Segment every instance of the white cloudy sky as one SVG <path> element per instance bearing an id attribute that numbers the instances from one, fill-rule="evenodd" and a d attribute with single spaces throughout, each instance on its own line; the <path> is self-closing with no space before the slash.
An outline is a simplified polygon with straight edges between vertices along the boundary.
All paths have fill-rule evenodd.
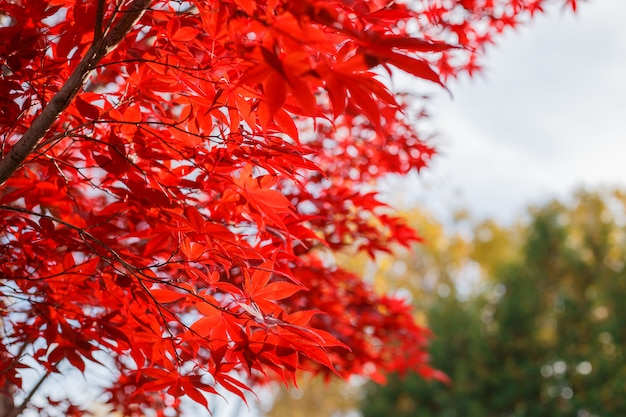
<path id="1" fill-rule="evenodd" d="M 450 212 L 452 207 L 466 206 L 478 217 L 494 217 L 504 221 L 514 220 L 528 203 L 541 201 L 551 196 L 564 196 L 579 185 L 626 184 L 626 23 L 626 0 L 590 0 L 581 4 L 577 15 L 556 7 L 529 25 L 501 37 L 496 47 L 490 49 L 484 61 L 486 69 L 478 78 L 453 82 L 450 86 L 453 97 L 439 93 L 432 109 L 435 116 L 434 123 L 441 136 L 441 156 L 418 178 L 412 178 L 402 194 L 408 203 L 417 202 L 441 213 Z"/>

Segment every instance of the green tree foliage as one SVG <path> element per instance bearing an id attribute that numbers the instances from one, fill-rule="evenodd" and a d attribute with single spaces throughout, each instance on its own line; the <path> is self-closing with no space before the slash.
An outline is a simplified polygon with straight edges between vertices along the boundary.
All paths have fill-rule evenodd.
<path id="1" fill-rule="evenodd" d="M 623 354 L 626 343 L 626 216 L 626 194 L 620 191 L 580 192 L 566 202 L 554 201 L 529 211 L 529 221 L 522 226 L 504 229 L 492 222 L 477 225 L 469 242 L 468 259 L 457 261 L 458 265 L 480 264 L 481 277 L 473 292 L 461 291 L 464 274 L 457 271 L 452 277 L 452 291 L 432 295 L 427 312 L 429 326 L 437 336 L 431 348 L 433 365 L 448 374 L 453 382 L 449 385 L 421 379 L 410 375 L 404 379 L 393 375 L 387 385 L 368 385 L 361 407 L 364 417 L 394 416 L 535 417 L 620 417 L 626 415 L 626 361 Z"/>

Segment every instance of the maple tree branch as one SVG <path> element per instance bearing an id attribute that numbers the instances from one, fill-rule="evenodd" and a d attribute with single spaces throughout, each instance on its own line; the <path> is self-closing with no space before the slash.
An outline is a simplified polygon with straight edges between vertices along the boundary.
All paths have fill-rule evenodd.
<path id="1" fill-rule="evenodd" d="M 94 67 L 102 58 L 116 47 L 128 34 L 134 25 L 142 16 L 150 5 L 152 0 L 135 0 L 124 13 L 123 15 L 105 36 L 94 42 L 67 81 L 44 108 L 18 142 L 14 144 L 4 158 L 0 160 L 0 186 L 4 183 L 33 151 L 41 141 L 59 115 L 70 105 L 74 98 L 85 84 Z"/>
<path id="2" fill-rule="evenodd" d="M 123 14 L 115 26 L 111 28 L 104 38 L 102 48 L 98 51 L 97 60 L 101 59 L 111 51 L 116 48 L 119 43 L 126 37 L 132 28 L 148 9 L 152 1 L 153 0 L 135 0 Z"/>
<path id="3" fill-rule="evenodd" d="M 14 145 L 0 162 L 0 185 L 4 183 L 37 146 L 57 118 L 60 113 L 66 109 L 85 82 L 90 72 L 94 57 L 94 47 L 92 46 L 67 81 L 34 121 L 18 142 Z"/>
<path id="4" fill-rule="evenodd" d="M 103 34 L 104 9 L 105 7 L 104 0 L 98 0 L 97 4 L 96 15 L 96 20 L 94 30 L 94 43 L 97 43 L 101 38 Z"/>
<path id="5" fill-rule="evenodd" d="M 45 218 L 63 225 L 75 231 L 84 240 L 87 238 L 111 254 L 113 259 L 117 261 L 132 274 L 138 273 L 138 269 L 134 266 L 123 259 L 122 256 L 109 246 L 88 232 L 83 228 L 74 225 L 56 217 L 17 207 L 15 207 L 0 205 L 0 210 L 10 211 L 20 213 L 36 216 L 41 218 Z M 98 256 L 106 262 L 109 263 L 110 259 L 94 251 L 94 255 Z M 150 278 L 144 274 L 140 274 L 146 278 Z"/>
<path id="6" fill-rule="evenodd" d="M 133 276 L 137 278 L 138 282 L 149 296 L 153 299 L 155 304 L 159 309 L 164 308 L 169 311 L 157 301 L 142 281 L 147 280 L 171 286 L 184 291 L 220 310 L 220 311 L 235 315 L 235 314 L 224 309 L 217 305 L 214 305 L 202 297 L 190 290 L 171 283 L 156 281 L 151 277 L 142 272 L 142 268 L 138 268 L 124 260 L 120 254 L 84 229 L 74 225 L 56 217 L 17 207 L 13 207 L 0 205 L 0 210 L 26 214 L 48 219 L 63 225 L 75 231 L 83 239 L 87 238 L 110 253 L 113 259 L 117 261 Z M 117 270 L 112 264 L 110 259 L 105 256 L 98 254 L 94 249 L 93 254 L 99 257 Z M 191 329 L 182 322 L 180 322 L 182 325 L 191 330 Z"/>
<path id="7" fill-rule="evenodd" d="M 26 408 L 34 395 L 45 381 L 52 373 L 48 370 L 39 380 L 24 399 L 21 404 L 13 409 L 6 417 L 18 417 Z"/>

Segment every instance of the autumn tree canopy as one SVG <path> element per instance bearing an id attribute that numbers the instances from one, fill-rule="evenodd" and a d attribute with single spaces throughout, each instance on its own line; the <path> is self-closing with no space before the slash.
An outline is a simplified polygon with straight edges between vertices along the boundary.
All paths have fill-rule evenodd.
<path id="1" fill-rule="evenodd" d="M 367 284 L 336 266 L 331 253 L 348 249 L 373 254 L 417 240 L 416 234 L 379 202 L 370 185 L 382 175 L 424 168 L 435 151 L 415 128 L 416 114 L 409 98 L 391 89 L 390 76 L 396 69 L 440 86 L 449 77 L 477 70 L 477 55 L 497 34 L 542 10 L 549 0 L 426 0 L 404 3 L 387 0 L 227 0 L 181 1 L 147 0 L 0 0 L 0 378 L 2 415 L 15 416 L 34 404 L 29 401 L 40 383 L 21 384 L 24 368 L 36 369 L 42 382 L 70 366 L 84 373 L 87 363 L 104 365 L 111 375 L 105 398 L 114 409 L 136 416 L 147 408 L 166 416 L 179 409 L 182 396 L 205 405 L 218 386 L 238 394 L 267 379 L 292 380 L 297 369 L 332 374 L 378 376 L 384 371 L 412 368 L 426 377 L 437 375 L 427 364 L 426 331 L 414 322 L 409 306 L 403 300 L 375 294 Z M 79 407 L 68 400 L 52 398 L 45 410 L 56 407 L 62 415 L 83 415 Z"/>

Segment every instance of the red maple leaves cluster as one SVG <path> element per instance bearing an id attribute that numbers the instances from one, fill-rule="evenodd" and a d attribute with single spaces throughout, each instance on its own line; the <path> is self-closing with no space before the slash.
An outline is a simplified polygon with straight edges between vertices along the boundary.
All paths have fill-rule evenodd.
<path id="1" fill-rule="evenodd" d="M 339 374 L 378 376 L 385 371 L 412 369 L 426 376 L 437 375 L 427 364 L 427 331 L 414 323 L 410 308 L 403 300 L 375 294 L 367 284 L 334 264 L 333 250 L 388 251 L 395 242 L 406 246 L 419 238 L 370 191 L 379 176 L 425 167 L 435 150 L 418 134 L 407 101 L 389 89 L 392 67 L 440 85 L 445 78 L 476 69 L 476 54 L 499 32 L 542 8 L 543 0 L 423 0 L 409 4 L 387 0 L 216 0 L 194 1 L 136 0 L 1 0 L 0 5 L 0 384 L 5 393 L 31 389 L 22 385 L 21 368 L 33 367 L 46 375 L 60 372 L 63 363 L 84 371 L 87 362 L 104 364 L 111 372 L 107 401 L 126 415 L 140 415 L 147 407 L 162 415 L 179 408 L 181 396 L 206 405 L 205 393 L 215 394 L 218 385 L 241 396 L 253 383 L 271 379 L 293 380 L 297 369 Z M 64 413 L 80 416 L 81 409 L 70 403 Z M 13 416 L 32 404 L 13 404 Z"/>

